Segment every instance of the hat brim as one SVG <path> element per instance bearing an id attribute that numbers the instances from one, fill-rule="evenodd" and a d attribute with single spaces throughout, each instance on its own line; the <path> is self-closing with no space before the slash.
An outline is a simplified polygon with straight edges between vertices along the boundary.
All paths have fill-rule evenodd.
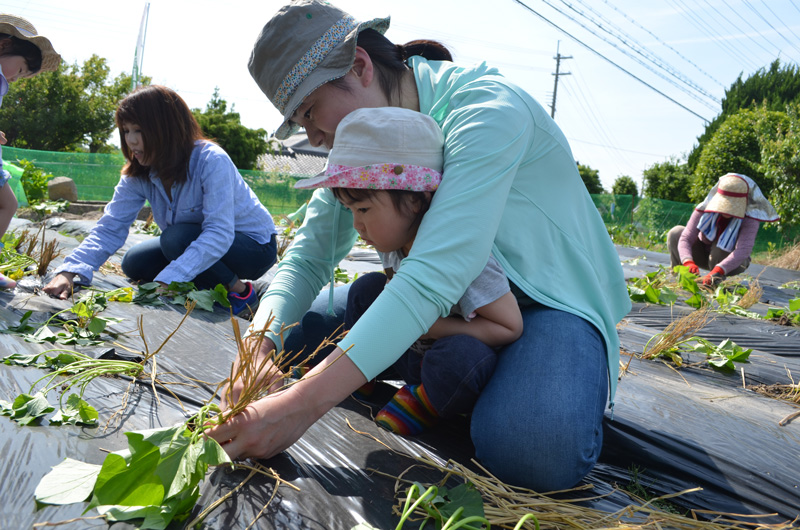
<path id="1" fill-rule="evenodd" d="M 365 29 L 373 29 L 383 34 L 389 29 L 390 17 L 384 17 L 359 23 L 345 38 L 342 43 L 335 47 L 306 78 L 297 88 L 287 103 L 284 112 L 284 121 L 274 134 L 276 139 L 285 140 L 298 131 L 301 127 L 291 120 L 296 111 L 309 94 L 326 83 L 344 77 L 351 69 L 354 61 L 358 34 Z"/>
<path id="2" fill-rule="evenodd" d="M 297 189 L 312 189 L 325 187 L 329 187 L 326 183 L 333 180 L 337 175 L 327 175 L 326 170 L 316 175 L 316 176 L 296 181 L 294 187 Z"/>
<path id="3" fill-rule="evenodd" d="M 727 196 L 717 193 L 707 204 L 704 211 L 724 214 L 739 218 L 744 218 L 747 210 L 747 197 L 733 197 Z"/>
<path id="4" fill-rule="evenodd" d="M 298 180 L 295 184 L 295 188 L 302 189 L 323 188 L 321 187 L 335 188 L 410 191 L 422 192 L 427 191 L 436 191 L 442 179 L 441 173 L 435 169 L 407 164 L 378 163 L 367 166 L 356 167 L 333 165 L 328 165 L 323 172 L 311 178 Z"/>
<path id="5" fill-rule="evenodd" d="M 39 72 L 56 71 L 61 61 L 61 57 L 54 49 L 50 41 L 45 37 L 40 35 L 32 36 L 28 36 L 20 32 L 18 28 L 12 24 L 6 23 L 0 23 L 0 33 L 11 35 L 22 40 L 28 41 L 38 47 L 42 54 L 42 62 Z"/>

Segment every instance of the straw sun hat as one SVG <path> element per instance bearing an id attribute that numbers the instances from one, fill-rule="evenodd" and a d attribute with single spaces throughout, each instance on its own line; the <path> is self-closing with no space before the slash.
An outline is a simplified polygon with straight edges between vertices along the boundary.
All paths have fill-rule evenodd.
<path id="1" fill-rule="evenodd" d="M 21 17 L 9 14 L 0 14 L 0 34 L 7 34 L 30 42 L 40 49 L 42 56 L 42 61 L 40 72 L 55 71 L 59 66 L 61 59 L 60 55 L 56 53 L 50 41 L 45 37 L 38 34 L 34 26 L 28 21 Z"/>
<path id="2" fill-rule="evenodd" d="M 716 188 L 716 192 L 705 207 L 705 211 L 720 213 L 729 215 L 738 218 L 744 218 L 747 208 L 748 197 L 750 189 L 748 183 L 740 176 L 736 174 L 726 174 L 720 178 Z"/>
<path id="3" fill-rule="evenodd" d="M 342 77 L 351 69 L 354 61 L 357 35 L 364 29 L 371 28 L 383 34 L 389 28 L 389 18 L 379 18 L 364 22 L 358 22 L 349 14 L 328 3 L 317 0 L 297 0 L 282 7 L 263 28 L 256 41 L 248 63 L 248 69 L 261 90 L 283 115 L 284 121 L 274 135 L 279 139 L 286 139 L 300 128 L 289 120 L 308 95 L 323 84 Z"/>

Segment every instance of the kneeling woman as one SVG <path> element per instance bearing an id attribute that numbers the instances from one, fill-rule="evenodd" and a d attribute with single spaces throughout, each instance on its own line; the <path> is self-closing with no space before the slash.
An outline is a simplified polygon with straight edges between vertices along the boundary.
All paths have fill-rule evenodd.
<path id="1" fill-rule="evenodd" d="M 154 85 L 137 89 L 120 103 L 115 116 L 120 133 L 121 149 L 127 161 L 111 201 L 92 232 L 65 260 L 44 290 L 54 296 L 65 298 L 71 294 L 74 282 L 90 285 L 94 271 L 125 243 L 131 225 L 146 201 L 150 204 L 155 222 L 163 232 L 160 236 L 136 245 L 125 254 L 122 263 L 123 272 L 133 280 L 168 284 L 174 281 L 193 281 L 198 288 L 212 288 L 218 284 L 226 285 L 235 314 L 249 306 L 254 309 L 258 299 L 251 283 L 241 280 L 258 278 L 274 264 L 276 259 L 276 230 L 271 216 L 238 172 L 230 158 L 219 146 L 204 138 L 201 129 L 183 99 L 170 88 Z"/>

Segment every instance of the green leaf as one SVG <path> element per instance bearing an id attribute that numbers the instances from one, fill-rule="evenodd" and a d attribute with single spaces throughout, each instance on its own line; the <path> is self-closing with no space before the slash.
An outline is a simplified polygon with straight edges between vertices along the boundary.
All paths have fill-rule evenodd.
<path id="1" fill-rule="evenodd" d="M 230 307 L 230 303 L 227 296 L 228 292 L 226 288 L 222 284 L 217 284 L 211 292 L 211 294 L 214 300 L 221 305 L 226 308 Z"/>
<path id="2" fill-rule="evenodd" d="M 42 353 L 30 354 L 15 353 L 7 356 L 2 359 L 4 364 L 8 365 L 31 366 L 36 366 L 37 361 L 41 354 Z"/>
<path id="3" fill-rule="evenodd" d="M 0 333 L 15 334 L 28 334 L 34 332 L 38 327 L 28 324 L 28 322 L 31 317 L 33 313 L 30 309 L 24 314 L 19 323 L 15 326 L 10 326 L 4 330 L 0 330 Z"/>
<path id="4" fill-rule="evenodd" d="M 659 302 L 663 305 L 672 305 L 676 303 L 678 298 L 678 294 L 666 287 L 663 287 L 659 295 Z"/>
<path id="5" fill-rule="evenodd" d="M 793 312 L 795 311 L 799 311 L 800 309 L 800 297 L 792 299 L 789 302 L 789 310 Z"/>
<path id="6" fill-rule="evenodd" d="M 155 472 L 159 459 L 159 452 L 157 447 L 153 446 L 151 450 L 146 452 L 141 451 L 133 455 L 130 464 L 126 463 L 124 458 L 114 453 L 108 454 L 99 473 L 93 497 L 88 508 L 105 505 L 138 506 L 160 505 L 164 498 L 164 486 Z"/>
<path id="7" fill-rule="evenodd" d="M 35 490 L 34 495 L 37 502 L 56 505 L 71 504 L 87 500 L 92 492 L 97 478 L 102 466 L 66 458 L 63 462 L 53 467 L 40 481 Z"/>
<path id="8" fill-rule="evenodd" d="M 688 306 L 698 309 L 704 305 L 705 301 L 703 296 L 699 293 L 695 293 L 689 298 L 685 302 Z"/>
<path id="9" fill-rule="evenodd" d="M 11 418 L 21 425 L 29 425 L 38 421 L 47 414 L 53 412 L 54 408 L 48 402 L 44 395 L 40 393 L 33 394 L 35 395 L 23 394 L 18 395 L 11 405 L 12 411 Z"/>
<path id="10" fill-rule="evenodd" d="M 463 508 L 462 518 L 473 517 L 471 516 L 484 517 L 484 513 L 483 500 L 480 494 L 472 484 L 462 484 L 452 489 L 448 490 L 442 489 L 441 494 L 449 501 L 439 509 L 442 515 L 445 520 L 452 516 L 459 508 Z"/>
<path id="11" fill-rule="evenodd" d="M 97 425 L 99 415 L 96 409 L 89 404 L 76 394 L 71 394 L 67 399 L 67 403 L 58 411 L 54 417 L 50 419 L 50 424 L 57 424 L 55 425 L 68 424 L 76 425 L 79 424 L 93 426 Z"/>
<path id="12" fill-rule="evenodd" d="M 94 335 L 98 335 L 105 329 L 107 322 L 104 318 L 99 317 L 95 317 L 90 320 L 88 325 L 87 330 Z"/>
<path id="13" fill-rule="evenodd" d="M 196 307 L 213 313 L 215 298 L 213 294 L 215 291 L 207 290 L 203 290 L 201 291 L 194 291 L 187 294 L 187 298 L 196 302 Z"/>

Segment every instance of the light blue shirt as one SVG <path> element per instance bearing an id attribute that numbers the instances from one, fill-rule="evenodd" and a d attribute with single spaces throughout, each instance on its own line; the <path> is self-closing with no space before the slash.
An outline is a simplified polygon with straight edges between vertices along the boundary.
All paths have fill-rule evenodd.
<path id="1" fill-rule="evenodd" d="M 190 281 L 222 258 L 231 246 L 235 231 L 244 234 L 261 244 L 267 243 L 276 232 L 272 217 L 240 175 L 230 158 L 219 146 L 207 141 L 198 141 L 191 155 L 187 181 L 171 185 L 171 200 L 164 189 L 160 178 L 154 171 L 146 178 L 122 176 L 115 189 L 112 200 L 105 207 L 104 214 L 86 239 L 65 260 L 55 273 L 66 271 L 78 274 L 82 283 L 91 283 L 94 272 L 125 243 L 131 225 L 146 201 L 150 204 L 155 222 L 162 230 L 177 223 L 201 224 L 202 233 L 178 259 L 174 260 L 156 276 L 155 280 L 168 284 L 174 281 Z"/>
<path id="2" fill-rule="evenodd" d="M 490 253 L 499 261 L 509 279 L 530 298 L 542 304 L 580 316 L 595 326 L 605 338 L 612 402 L 619 368 L 619 340 L 615 326 L 631 308 L 619 259 L 600 216 L 582 182 L 568 142 L 548 113 L 530 96 L 485 65 L 465 69 L 449 62 L 429 62 L 419 56 L 408 59 L 415 75 L 421 112 L 435 118 L 445 135 L 443 179 L 422 222 L 409 256 L 381 294 L 339 344 L 369 381 L 392 363 L 441 316 L 445 316 L 485 265 Z M 259 307 L 251 326 L 258 331 L 273 314 L 272 337 L 278 325 L 298 322 L 341 258 L 349 251 L 357 235 L 352 226 L 352 215 L 338 203 L 329 189 L 316 189 L 308 205 L 306 218 Z"/>
<path id="3" fill-rule="evenodd" d="M 3 98 L 7 93 L 9 89 L 9 84 L 2 71 L 2 65 L 0 65 L 0 107 L 2 106 L 2 102 Z M 3 169 L 2 152 L 2 148 L 0 145 L 0 188 L 7 182 L 10 175 L 7 171 Z M 2 130 L 1 126 L 0 130 Z"/>

